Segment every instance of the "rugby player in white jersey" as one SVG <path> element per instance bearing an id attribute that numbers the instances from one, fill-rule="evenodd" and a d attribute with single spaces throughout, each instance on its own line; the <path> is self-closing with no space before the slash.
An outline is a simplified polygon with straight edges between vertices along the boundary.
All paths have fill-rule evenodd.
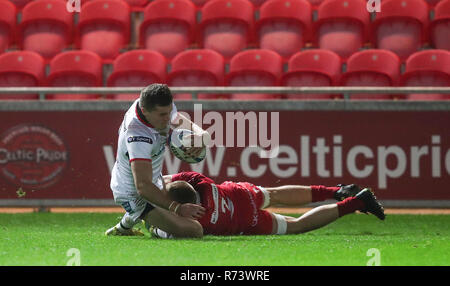
<path id="1" fill-rule="evenodd" d="M 142 220 L 161 229 L 180 237 L 199 237 L 203 236 L 203 230 L 197 219 L 203 215 L 205 210 L 202 206 L 188 203 L 181 204 L 169 198 L 161 174 L 167 137 L 171 128 L 181 127 L 193 130 L 197 137 L 193 140 L 209 137 L 208 133 L 177 112 L 170 89 L 165 84 L 153 84 L 148 86 L 141 91 L 140 98 L 135 101 L 126 113 L 119 129 L 118 149 L 115 163 L 113 168 L 110 186 L 113 192 L 115 202 L 123 207 L 126 213 L 118 224 L 105 232 L 106 235 L 140 235 L 138 231 L 133 231 L 133 226 Z M 187 152 L 196 157 L 204 146 L 199 147 L 191 147 Z"/>

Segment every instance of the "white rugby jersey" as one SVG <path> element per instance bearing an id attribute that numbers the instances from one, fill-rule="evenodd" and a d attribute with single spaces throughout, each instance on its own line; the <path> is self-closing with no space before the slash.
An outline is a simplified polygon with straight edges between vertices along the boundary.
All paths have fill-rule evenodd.
<path id="1" fill-rule="evenodd" d="M 141 112 L 138 105 L 139 99 L 137 99 L 128 110 L 125 114 L 124 119 L 119 129 L 119 135 L 116 159 L 112 172 L 110 186 L 113 192 L 115 198 L 127 196 L 134 197 L 138 196 L 131 169 L 131 162 L 135 160 L 144 160 L 151 161 L 152 165 L 153 177 L 152 181 L 158 188 L 163 189 L 162 178 L 162 169 L 164 157 L 165 146 L 167 138 L 166 135 L 161 135 L 145 118 Z M 171 121 L 175 121 L 177 114 L 177 110 L 174 103 L 171 115 Z"/>

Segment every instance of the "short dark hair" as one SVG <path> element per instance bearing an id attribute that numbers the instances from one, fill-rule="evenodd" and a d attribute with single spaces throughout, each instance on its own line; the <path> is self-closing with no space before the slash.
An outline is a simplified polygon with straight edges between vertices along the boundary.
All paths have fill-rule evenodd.
<path id="1" fill-rule="evenodd" d="M 154 83 L 146 87 L 141 91 L 139 103 L 140 107 L 148 111 L 150 111 L 156 107 L 157 105 L 162 106 L 166 106 L 171 105 L 173 101 L 173 97 L 169 87 L 165 84 Z"/>
<path id="2" fill-rule="evenodd" d="M 197 194 L 194 188 L 188 183 L 184 181 L 174 181 L 176 182 L 172 182 L 167 185 L 167 189 L 169 196 L 169 198 L 182 204 L 187 203 L 197 203 Z"/>

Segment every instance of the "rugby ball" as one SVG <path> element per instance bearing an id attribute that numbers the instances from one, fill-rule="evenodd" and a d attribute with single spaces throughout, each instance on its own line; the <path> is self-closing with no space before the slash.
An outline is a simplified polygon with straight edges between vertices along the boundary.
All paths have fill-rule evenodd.
<path id="1" fill-rule="evenodd" d="M 205 158 L 206 154 L 206 146 L 204 146 L 199 156 L 194 158 L 185 154 L 186 151 L 191 145 L 190 135 L 194 133 L 190 130 L 186 129 L 174 129 L 168 139 L 168 144 L 172 153 L 179 159 L 185 162 L 190 163 L 196 163 L 200 162 Z"/>

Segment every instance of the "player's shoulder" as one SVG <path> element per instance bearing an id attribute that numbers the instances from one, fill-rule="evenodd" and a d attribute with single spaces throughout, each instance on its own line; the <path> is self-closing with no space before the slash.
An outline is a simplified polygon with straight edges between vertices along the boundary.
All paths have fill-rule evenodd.
<path id="1" fill-rule="evenodd" d="M 144 128 L 143 128 L 137 124 L 131 124 L 125 135 L 126 139 L 128 143 L 137 142 L 141 142 L 145 143 L 154 144 L 157 140 L 155 134 Z"/>
<path id="2" fill-rule="evenodd" d="M 124 120 L 124 126 L 127 133 L 131 135 L 144 135 L 149 136 L 153 138 L 157 135 L 157 131 L 143 123 L 139 117 L 136 111 L 137 100 L 130 108 L 127 112 L 127 113 Z"/>
<path id="3" fill-rule="evenodd" d="M 137 121 L 135 120 L 139 119 L 137 117 L 136 108 L 137 104 L 137 100 L 136 100 L 127 111 L 124 118 L 123 123 L 123 125 L 126 127 L 127 131 L 130 127 L 135 128 Z"/>

